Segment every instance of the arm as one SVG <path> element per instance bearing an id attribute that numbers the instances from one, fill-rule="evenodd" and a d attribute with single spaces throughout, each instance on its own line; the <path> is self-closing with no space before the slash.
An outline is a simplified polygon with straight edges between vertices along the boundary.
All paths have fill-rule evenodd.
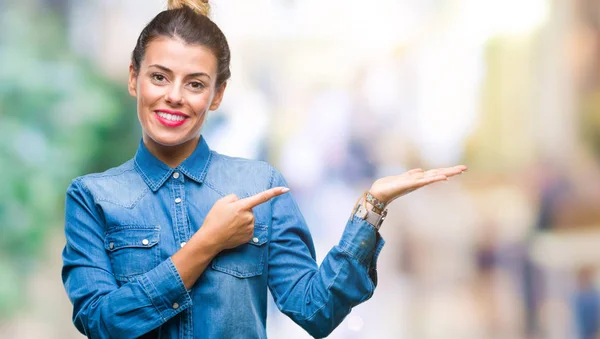
<path id="1" fill-rule="evenodd" d="M 316 267 L 314 247 L 308 228 L 291 194 L 272 199 L 272 233 L 269 248 L 269 269 L 268 284 L 278 308 L 315 337 L 325 337 L 335 329 L 353 307 L 369 299 L 372 295 L 377 282 L 376 269 L 377 256 L 385 243 L 374 227 L 365 220 L 352 216 L 347 223 L 339 243 L 327 254 L 320 267 Z M 427 172 L 417 169 L 398 176 L 379 179 L 372 185 L 370 192 L 379 200 L 387 204 L 398 197 L 435 182 L 444 180 L 467 169 L 463 165 L 452 168 L 433 170 Z M 285 186 L 286 184 L 280 173 L 273 169 L 272 185 Z"/>
<path id="2" fill-rule="evenodd" d="M 66 245 L 63 251 L 63 260 L 62 279 L 68 295 L 74 307 L 73 314 L 73 321 L 77 329 L 83 334 L 91 338 L 132 338 L 151 331 L 192 305 L 191 299 L 173 261 L 169 258 L 150 271 L 119 287 L 113 275 L 110 261 L 104 247 L 104 221 L 97 209 L 91 196 L 81 181 L 75 180 L 67 190 L 65 227 Z"/>
<path id="3" fill-rule="evenodd" d="M 86 336 L 94 338 L 104 338 L 113 337 L 132 338 L 151 331 L 192 305 L 191 299 L 187 291 L 198 279 L 214 256 L 223 249 L 232 248 L 249 241 L 252 236 L 254 218 L 251 211 L 252 207 L 265 202 L 272 197 L 287 192 L 278 187 L 251 197 L 240 200 L 232 194 L 217 201 L 206 217 L 203 226 L 192 237 L 182 249 L 150 271 L 119 287 L 114 277 L 110 260 L 104 248 L 105 225 L 101 215 L 98 211 L 91 195 L 80 180 L 75 180 L 67 191 L 65 229 L 67 243 L 63 252 L 63 264 L 62 277 L 65 288 L 74 307 L 73 321 L 78 330 Z"/>
<path id="4" fill-rule="evenodd" d="M 376 283 L 376 260 L 384 242 L 374 227 L 361 219 L 353 217 L 349 220 L 339 243 L 325 257 L 319 268 L 315 261 L 315 251 L 309 230 L 292 196 L 288 194 L 277 197 L 272 200 L 272 233 L 269 251 L 269 269 L 268 284 L 278 308 L 313 336 L 323 338 L 336 328 L 353 307 L 368 299 L 372 296 Z M 274 170 L 273 185 L 281 186 L 286 184 L 280 173 Z"/>

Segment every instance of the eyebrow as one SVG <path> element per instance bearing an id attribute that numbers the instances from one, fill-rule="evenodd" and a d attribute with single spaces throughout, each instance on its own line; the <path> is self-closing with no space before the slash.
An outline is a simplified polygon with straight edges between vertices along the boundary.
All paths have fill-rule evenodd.
<path id="1" fill-rule="evenodd" d="M 153 64 L 148 67 L 155 67 L 160 69 L 168 73 L 173 74 L 173 71 L 170 69 L 164 66 L 157 64 Z M 206 73 L 202 72 L 199 72 L 195 73 L 187 74 L 186 77 L 198 77 L 205 76 L 211 79 L 211 77 Z"/>

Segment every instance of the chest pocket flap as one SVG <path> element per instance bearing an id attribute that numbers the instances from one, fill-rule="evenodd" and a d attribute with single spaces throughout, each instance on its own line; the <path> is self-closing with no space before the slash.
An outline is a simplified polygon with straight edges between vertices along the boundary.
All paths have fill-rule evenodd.
<path id="1" fill-rule="evenodd" d="M 158 265 L 159 257 L 159 247 L 160 229 L 155 226 L 148 227 L 135 225 L 137 226 L 119 226 L 108 231 L 104 244 L 110 258 L 114 275 L 117 280 L 122 281 L 128 281 L 137 275 L 145 273 Z"/>
<path id="2" fill-rule="evenodd" d="M 142 248 L 148 248 L 156 245 L 159 241 L 159 228 L 121 228 L 114 231 L 109 231 L 105 239 L 105 249 L 112 252 L 124 248 L 133 248 L 137 247 Z"/>
<path id="3" fill-rule="evenodd" d="M 213 259 L 212 266 L 213 269 L 239 278 L 246 278 L 262 274 L 266 257 L 266 244 L 268 241 L 268 227 L 263 225 L 256 224 L 253 236 L 248 243 L 239 246 L 235 248 L 223 251 Z"/>

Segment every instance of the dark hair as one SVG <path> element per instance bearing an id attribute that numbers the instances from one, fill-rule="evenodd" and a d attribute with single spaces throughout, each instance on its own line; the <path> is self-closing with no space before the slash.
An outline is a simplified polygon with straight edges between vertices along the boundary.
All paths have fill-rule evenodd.
<path id="1" fill-rule="evenodd" d="M 139 72 L 140 66 L 145 54 L 146 48 L 151 41 L 162 36 L 181 39 L 187 44 L 193 44 L 205 46 L 211 50 L 217 61 L 217 76 L 216 83 L 217 87 L 221 85 L 231 77 L 230 67 L 230 50 L 225 36 L 218 26 L 205 15 L 197 12 L 185 4 L 180 7 L 163 11 L 153 18 L 142 31 L 138 39 L 135 47 L 132 53 L 132 63 L 135 73 Z"/>

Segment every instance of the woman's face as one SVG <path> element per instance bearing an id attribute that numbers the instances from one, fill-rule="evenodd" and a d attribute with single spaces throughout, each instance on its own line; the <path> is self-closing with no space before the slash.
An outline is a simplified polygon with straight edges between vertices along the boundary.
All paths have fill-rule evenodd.
<path id="1" fill-rule="evenodd" d="M 164 146 L 178 146 L 197 139 L 200 134 L 201 127 L 209 110 L 215 110 L 219 107 L 226 84 L 216 87 L 217 67 L 217 60 L 209 49 L 200 45 L 188 45 L 178 39 L 166 37 L 159 37 L 148 44 L 138 74 L 130 65 L 129 83 L 128 88 L 131 95 L 137 98 L 137 105 L 138 117 L 142 127 L 146 144 L 151 143 Z"/>

